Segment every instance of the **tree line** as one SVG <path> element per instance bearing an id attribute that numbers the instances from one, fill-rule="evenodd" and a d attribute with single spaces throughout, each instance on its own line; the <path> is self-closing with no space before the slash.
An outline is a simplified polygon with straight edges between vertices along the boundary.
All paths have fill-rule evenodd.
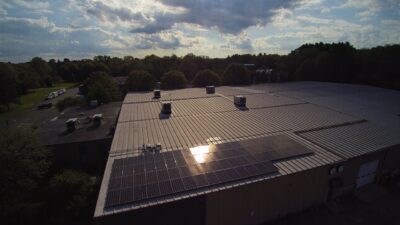
<path id="1" fill-rule="evenodd" d="M 244 84 L 249 83 L 246 77 L 238 79 L 235 75 L 225 76 L 231 64 L 254 64 L 254 68 L 265 68 L 272 69 L 274 75 L 278 74 L 284 81 L 299 81 L 308 80 L 353 83 L 372 85 L 400 90 L 400 82 L 398 62 L 400 57 L 400 44 L 374 47 L 369 49 L 357 49 L 348 43 L 316 43 L 314 44 L 305 44 L 294 50 L 287 55 L 268 54 L 262 53 L 255 55 L 250 54 L 234 55 L 223 58 L 212 58 L 190 54 L 183 57 L 177 57 L 176 55 L 160 57 L 155 55 L 150 55 L 141 59 L 130 56 L 126 56 L 122 58 L 107 56 L 96 56 L 92 59 L 70 60 L 66 58 L 62 60 L 51 59 L 47 61 L 37 57 L 26 63 L 0 63 L 0 105 L 7 105 L 12 102 L 17 102 L 18 96 L 26 93 L 30 89 L 50 86 L 55 82 L 63 81 L 72 82 L 84 82 L 94 73 L 99 72 L 113 76 L 127 76 L 133 72 L 138 73 L 145 73 L 150 75 L 142 79 L 161 82 L 163 75 L 171 71 L 182 73 L 186 81 L 190 83 L 199 81 L 193 85 L 206 84 L 210 82 L 204 82 L 205 77 L 195 79 L 197 73 L 207 71 L 206 77 L 215 80 L 210 83 L 226 84 Z M 237 75 L 244 69 L 237 66 L 230 70 Z M 131 83 L 137 83 L 141 78 L 137 80 L 131 78 Z M 246 73 L 255 74 L 247 69 Z"/>

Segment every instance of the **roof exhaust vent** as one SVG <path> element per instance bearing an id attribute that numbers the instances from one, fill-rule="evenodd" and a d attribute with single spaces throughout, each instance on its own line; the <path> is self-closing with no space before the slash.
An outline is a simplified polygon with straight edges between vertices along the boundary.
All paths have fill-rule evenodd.
<path id="1" fill-rule="evenodd" d="M 161 113 L 166 114 L 171 114 L 172 112 L 172 106 L 171 102 L 167 101 L 165 102 L 160 103 L 162 104 L 162 106 Z"/>
<path id="2" fill-rule="evenodd" d="M 239 107 L 246 107 L 246 97 L 241 95 L 237 95 L 235 96 L 234 97 L 234 104 Z"/>
<path id="3" fill-rule="evenodd" d="M 68 131 L 71 132 L 75 130 L 76 130 L 78 122 L 78 119 L 76 118 L 69 118 L 65 123 Z"/>
<path id="4" fill-rule="evenodd" d="M 154 92 L 154 98 L 159 99 L 161 97 L 161 93 L 159 89 L 155 89 Z"/>
<path id="5" fill-rule="evenodd" d="M 209 94 L 214 94 L 215 92 L 215 86 L 206 86 L 206 93 Z"/>
<path id="6" fill-rule="evenodd" d="M 94 114 L 92 118 L 93 122 L 93 126 L 100 126 L 101 124 L 101 123 L 103 116 L 102 114 Z"/>

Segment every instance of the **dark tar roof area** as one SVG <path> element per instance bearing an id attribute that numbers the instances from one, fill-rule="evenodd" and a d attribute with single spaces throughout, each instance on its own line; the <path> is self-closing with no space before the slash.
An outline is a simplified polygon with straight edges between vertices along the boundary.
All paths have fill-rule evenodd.
<path id="1" fill-rule="evenodd" d="M 51 118 L 47 118 L 40 126 L 38 130 L 41 138 L 44 145 L 53 145 L 69 143 L 92 141 L 101 139 L 112 138 L 112 133 L 110 133 L 110 126 L 115 126 L 116 121 L 121 107 L 122 102 L 111 102 L 113 103 L 104 104 L 94 108 L 83 107 L 77 107 L 69 108 Z M 71 118 L 77 118 L 78 120 L 75 131 L 68 131 L 65 122 Z M 101 124 L 98 126 L 94 126 L 92 120 L 88 120 L 96 114 L 102 114 Z"/>
<path id="2" fill-rule="evenodd" d="M 276 177 L 342 161 L 346 159 L 380 150 L 384 148 L 400 144 L 400 96 L 400 92 L 396 91 L 360 85 L 314 82 L 292 82 L 284 83 L 263 84 L 243 87 L 216 87 L 216 94 L 206 94 L 205 88 L 193 88 L 161 92 L 161 99 L 153 99 L 153 93 L 127 93 L 122 107 L 104 175 L 95 212 L 95 217 L 107 215 L 177 200 Z M 215 156 L 209 147 L 229 143 L 237 145 L 250 140 L 262 140 L 268 137 L 282 137 L 300 147 L 288 148 L 279 145 L 275 146 L 274 154 L 289 155 L 296 151 L 291 149 L 306 149 L 307 154 L 299 154 L 294 157 L 284 157 L 274 160 L 270 153 L 264 153 L 270 157 L 252 156 L 255 160 L 262 160 L 262 166 L 248 158 L 246 147 L 240 150 L 229 150 L 227 163 L 219 161 L 225 160 L 225 156 Z M 228 166 L 243 161 L 242 156 L 248 159 L 246 166 L 257 164 L 258 169 L 264 168 L 263 173 L 255 172 L 251 169 L 233 168 Z M 246 107 L 238 107 L 233 104 L 233 95 L 244 95 L 248 101 Z M 172 101 L 172 114 L 168 116 L 161 114 L 161 101 Z M 151 153 L 144 153 L 143 145 L 161 143 L 161 152 Z M 193 166 L 185 156 L 180 158 L 179 154 L 200 158 Z M 260 149 L 272 148 L 273 144 L 269 143 Z M 187 172 L 185 167 L 197 166 Z M 196 153 L 196 149 L 203 149 L 201 153 Z M 143 176 L 151 179 L 142 180 Z M 153 163 L 148 163 L 147 158 Z"/>

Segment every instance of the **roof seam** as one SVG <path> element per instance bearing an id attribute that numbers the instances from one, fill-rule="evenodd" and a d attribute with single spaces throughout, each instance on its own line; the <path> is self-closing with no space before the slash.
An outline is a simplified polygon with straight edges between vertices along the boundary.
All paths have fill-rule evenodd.
<path id="1" fill-rule="evenodd" d="M 302 130 L 296 131 L 293 133 L 301 135 L 303 133 L 311 132 L 334 128 L 348 126 L 363 123 L 368 122 L 368 120 L 363 119 L 361 120 L 360 120 L 348 122 L 337 124 L 326 126 L 320 127 L 309 129 Z"/>
<path id="2" fill-rule="evenodd" d="M 215 112 L 201 113 L 193 115 L 186 115 L 172 116 L 169 118 L 184 118 L 200 116 L 209 115 L 221 114 L 231 112 L 243 111 L 244 110 L 236 109 L 234 110 L 230 110 Z M 313 105 L 307 102 L 302 102 L 300 103 L 296 103 L 280 105 L 270 106 L 260 107 L 248 108 L 248 110 L 256 110 L 272 108 L 288 107 L 293 106 L 307 104 Z M 160 117 L 156 118 L 140 119 L 135 119 L 127 121 L 120 121 L 117 123 L 123 123 L 136 122 L 143 121 L 160 120 Z M 130 104 L 132 103 L 127 103 Z"/>

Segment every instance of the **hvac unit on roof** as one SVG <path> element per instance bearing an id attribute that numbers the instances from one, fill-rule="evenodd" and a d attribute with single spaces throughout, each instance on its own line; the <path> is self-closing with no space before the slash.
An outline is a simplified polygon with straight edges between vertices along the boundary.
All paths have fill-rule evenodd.
<path id="1" fill-rule="evenodd" d="M 101 124 L 102 118 L 103 118 L 102 114 L 94 114 L 92 118 L 93 122 L 93 126 L 100 126 Z"/>
<path id="2" fill-rule="evenodd" d="M 171 114 L 172 112 L 172 107 L 171 102 L 167 101 L 165 102 L 161 102 L 162 106 L 161 113 L 166 114 Z"/>
<path id="3" fill-rule="evenodd" d="M 70 131 L 70 132 L 75 130 L 77 126 L 78 120 L 77 118 L 72 118 L 68 119 L 65 123 L 68 131 Z"/>
<path id="4" fill-rule="evenodd" d="M 237 95 L 235 96 L 234 97 L 234 104 L 237 106 L 241 107 L 245 107 L 246 105 L 246 98 L 245 96 Z"/>
<path id="5" fill-rule="evenodd" d="M 211 86 L 213 85 L 209 86 L 206 86 L 206 93 L 209 94 L 214 94 L 215 92 L 215 86 Z"/>
<path id="6" fill-rule="evenodd" d="M 161 93 L 159 89 L 155 89 L 153 92 L 154 94 L 154 98 L 158 98 L 157 99 L 161 97 Z"/>

